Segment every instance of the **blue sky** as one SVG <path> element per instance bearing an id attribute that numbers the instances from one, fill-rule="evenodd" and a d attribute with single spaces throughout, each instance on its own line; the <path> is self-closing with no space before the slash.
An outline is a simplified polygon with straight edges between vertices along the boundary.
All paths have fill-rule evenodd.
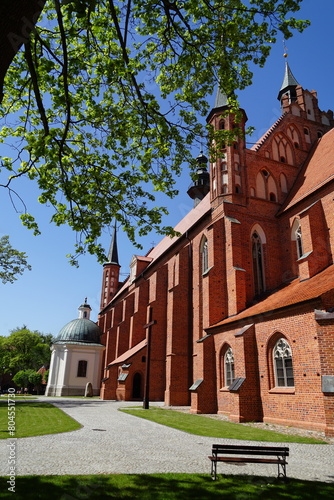
<path id="1" fill-rule="evenodd" d="M 24 324 L 30 329 L 52 334 L 56 336 L 61 328 L 68 322 L 77 317 L 77 309 L 86 296 L 93 310 L 91 318 L 95 321 L 99 310 L 102 269 L 94 257 L 88 255 L 80 259 L 80 268 L 73 268 L 68 262 L 66 255 L 72 251 L 76 235 L 66 228 L 57 228 L 49 223 L 51 212 L 44 206 L 37 206 L 37 192 L 31 182 L 26 181 L 19 187 L 28 209 L 38 218 L 43 234 L 35 238 L 31 232 L 23 227 L 6 193 L 2 190 L 0 198 L 0 236 L 9 234 L 11 243 L 16 248 L 27 253 L 33 271 L 27 271 L 13 284 L 0 285 L 0 335 L 8 335 L 11 330 Z M 318 91 L 319 106 L 323 110 L 334 109 L 333 85 L 334 79 L 333 36 L 334 4 L 333 0 L 304 0 L 299 17 L 311 20 L 311 26 L 302 34 L 297 34 L 287 42 L 289 65 L 297 81 L 306 89 Z M 248 124 L 255 127 L 256 131 L 250 140 L 254 143 L 273 124 L 280 115 L 280 109 L 277 95 L 283 80 L 285 61 L 283 57 L 283 40 L 279 40 L 273 48 L 265 68 L 255 70 L 253 85 L 239 94 L 239 99 L 248 116 Z M 166 205 L 170 211 L 170 215 L 164 220 L 164 224 L 175 225 L 192 207 L 192 201 L 186 194 L 190 181 L 186 165 L 178 184 L 180 195 L 173 200 L 166 199 L 160 202 Z M 129 243 L 124 233 L 118 231 L 118 243 L 121 271 L 126 277 L 132 255 L 139 253 L 144 254 L 162 238 L 152 233 L 141 240 L 144 249 L 140 252 Z M 108 251 L 111 237 L 107 231 L 102 238 L 102 243 Z M 214 97 L 210 96 L 208 101 L 214 104 Z"/>

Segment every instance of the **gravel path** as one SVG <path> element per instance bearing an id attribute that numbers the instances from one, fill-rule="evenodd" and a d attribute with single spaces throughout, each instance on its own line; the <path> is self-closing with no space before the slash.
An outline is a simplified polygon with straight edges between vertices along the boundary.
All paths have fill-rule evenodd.
<path id="1" fill-rule="evenodd" d="M 117 411 L 119 407 L 134 406 L 133 402 L 123 402 L 39 397 L 53 403 L 83 425 L 80 430 L 66 433 L 15 439 L 16 475 L 40 475 L 126 473 L 164 473 L 168 472 L 201 473 L 210 473 L 210 463 L 207 457 L 211 452 L 212 442 L 223 442 L 219 439 L 192 435 Z M 334 445 L 312 445 L 289 443 L 290 455 L 287 468 L 287 476 L 295 478 L 334 482 Z M 220 474 L 224 470 L 228 473 L 276 476 L 276 466 L 263 464 L 259 465 L 249 464 L 239 466 L 222 464 L 217 468 Z M 0 440 L 0 475 L 8 475 L 9 444 L 14 440 Z M 223 439 L 225 443 L 232 443 L 236 441 Z"/>

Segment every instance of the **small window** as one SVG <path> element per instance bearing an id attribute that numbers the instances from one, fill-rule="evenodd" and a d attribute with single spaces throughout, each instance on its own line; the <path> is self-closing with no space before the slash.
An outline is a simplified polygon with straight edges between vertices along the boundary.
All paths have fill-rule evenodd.
<path id="1" fill-rule="evenodd" d="M 296 240 L 297 252 L 298 258 L 301 258 L 303 254 L 303 246 L 302 237 L 301 228 L 300 225 L 296 231 Z"/>
<path id="2" fill-rule="evenodd" d="M 206 237 L 203 237 L 201 244 L 201 251 L 202 269 L 202 273 L 205 273 L 207 270 L 208 272 L 208 241 Z"/>
<path id="3" fill-rule="evenodd" d="M 292 227 L 292 232 L 291 239 L 296 241 L 296 245 L 297 259 L 298 259 L 302 257 L 304 253 L 303 245 L 302 232 L 299 219 L 296 219 Z"/>
<path id="4" fill-rule="evenodd" d="M 283 193 L 287 193 L 288 189 L 287 184 L 287 180 L 285 175 L 283 174 L 285 173 L 281 173 L 280 176 L 280 183 L 281 189 Z"/>
<path id="5" fill-rule="evenodd" d="M 270 201 L 276 202 L 276 197 L 275 193 L 270 192 L 272 193 L 269 194 L 269 197 Z"/>
<path id="6" fill-rule="evenodd" d="M 264 272 L 263 265 L 263 255 L 262 242 L 260 236 L 255 231 L 252 236 L 252 251 L 253 269 L 254 287 L 255 295 L 258 295 L 264 292 L 265 288 Z"/>
<path id="7" fill-rule="evenodd" d="M 237 193 L 241 193 L 241 187 L 238 183 L 235 187 L 235 192 Z"/>
<path id="8" fill-rule="evenodd" d="M 233 383 L 235 379 L 234 364 L 234 357 L 233 352 L 231 348 L 230 349 L 229 347 L 224 356 L 224 385 L 228 387 L 229 386 Z"/>
<path id="9" fill-rule="evenodd" d="M 273 356 L 275 375 L 275 383 L 277 387 L 294 387 L 294 379 L 292 359 L 292 354 L 291 349 L 288 343 L 284 338 L 280 338 L 276 344 L 273 351 Z"/>
<path id="10" fill-rule="evenodd" d="M 87 369 L 87 361 L 85 360 L 80 360 L 78 363 L 77 377 L 86 377 Z"/>

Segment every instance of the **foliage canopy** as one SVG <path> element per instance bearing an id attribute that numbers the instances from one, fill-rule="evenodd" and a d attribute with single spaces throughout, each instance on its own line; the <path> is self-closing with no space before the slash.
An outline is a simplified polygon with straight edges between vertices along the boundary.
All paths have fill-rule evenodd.
<path id="1" fill-rule="evenodd" d="M 41 383 L 43 378 L 41 373 L 36 373 L 33 369 L 30 369 L 26 370 L 21 370 L 14 375 L 13 380 L 16 385 L 21 388 L 27 388 L 29 385 L 33 387 L 35 386 L 39 386 Z"/>
<path id="2" fill-rule="evenodd" d="M 14 374 L 20 371 L 31 370 L 37 371 L 44 365 L 49 365 L 51 356 L 50 347 L 52 343 L 52 334 L 45 335 L 37 331 L 31 331 L 25 326 L 12 331 L 8 337 L 0 336 L 0 369 L 6 372 L 10 372 Z"/>
<path id="3" fill-rule="evenodd" d="M 173 231 L 161 223 L 167 208 L 156 206 L 154 192 L 161 191 L 171 198 L 177 193 L 175 183 L 183 163 L 191 163 L 191 147 L 200 143 L 206 132 L 201 119 L 208 111 L 207 97 L 218 83 L 222 92 L 228 96 L 231 109 L 237 109 L 236 91 L 252 84 L 252 64 L 263 66 L 278 35 L 288 39 L 294 30 L 302 31 L 308 23 L 291 16 L 300 9 L 301 0 L 48 0 L 39 23 L 10 68 L 5 81 L 5 94 L 0 111 L 4 125 L 0 133 L 0 140 L 11 145 L 15 154 L 12 158 L 2 157 L 0 184 L 8 190 L 16 205 L 23 204 L 22 222 L 38 234 L 38 225 L 32 214 L 27 213 L 15 182 L 21 175 L 37 182 L 40 191 L 39 202 L 53 207 L 52 222 L 57 225 L 68 224 L 78 235 L 73 261 L 86 250 L 104 260 L 104 251 L 97 242 L 103 228 L 110 226 L 115 216 L 133 242 L 152 229 L 164 234 Z M 14 37 L 12 43 L 23 42 Z"/>
<path id="4" fill-rule="evenodd" d="M 25 269 L 31 270 L 31 266 L 28 264 L 27 259 L 25 252 L 21 252 L 13 248 L 10 243 L 8 234 L 0 238 L 0 280 L 4 283 L 12 283 L 16 280 L 18 275 L 22 275 Z"/>

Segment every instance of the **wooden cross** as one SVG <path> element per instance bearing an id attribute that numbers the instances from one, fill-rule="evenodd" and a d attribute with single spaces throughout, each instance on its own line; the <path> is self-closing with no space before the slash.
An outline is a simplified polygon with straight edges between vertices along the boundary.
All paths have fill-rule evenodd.
<path id="1" fill-rule="evenodd" d="M 149 389 L 150 369 L 150 362 L 151 340 L 151 328 L 155 323 L 156 325 L 156 320 L 153 320 L 152 317 L 153 310 L 152 307 L 149 307 L 149 321 L 145 326 L 144 324 L 144 329 L 147 329 L 147 349 L 146 362 L 145 381 L 144 390 L 143 409 L 149 409 Z"/>

